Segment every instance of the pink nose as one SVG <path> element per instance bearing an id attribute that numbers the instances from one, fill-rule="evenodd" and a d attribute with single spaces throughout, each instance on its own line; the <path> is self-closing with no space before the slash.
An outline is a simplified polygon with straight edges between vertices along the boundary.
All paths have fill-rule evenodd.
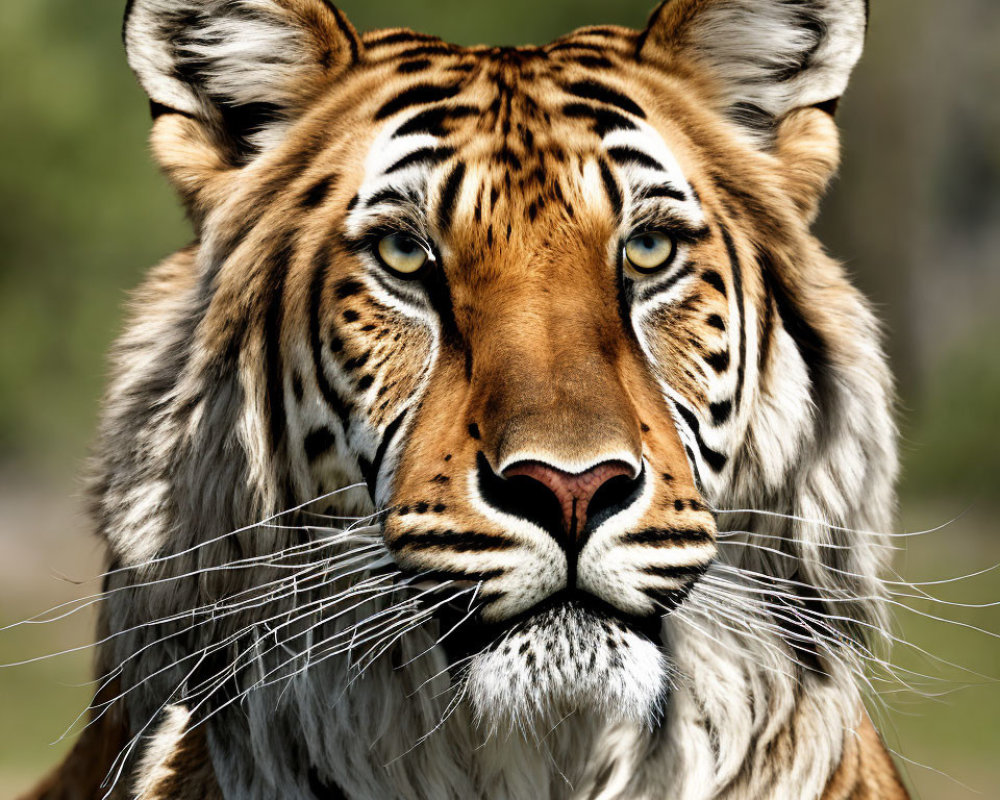
<path id="1" fill-rule="evenodd" d="M 519 476 L 528 477 L 544 485 L 557 499 L 562 510 L 564 531 L 571 537 L 577 537 L 586 524 L 590 503 L 597 491 L 611 479 L 622 476 L 632 477 L 632 469 L 623 462 L 611 461 L 599 464 L 583 473 L 575 474 L 563 471 L 538 462 L 519 462 L 506 469 L 503 474 L 504 479 Z"/>

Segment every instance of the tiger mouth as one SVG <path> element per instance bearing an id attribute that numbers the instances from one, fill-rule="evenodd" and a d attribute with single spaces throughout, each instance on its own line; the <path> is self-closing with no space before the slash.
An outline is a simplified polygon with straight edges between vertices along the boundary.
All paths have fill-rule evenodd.
<path id="1" fill-rule="evenodd" d="M 485 622 L 477 615 L 468 618 L 468 609 L 460 604 L 450 604 L 443 606 L 435 612 L 442 635 L 441 645 L 452 663 L 496 648 L 506 639 L 519 633 L 530 633 L 532 629 L 548 627 L 558 615 L 572 615 L 597 627 L 615 627 L 633 633 L 658 647 L 662 646 L 661 632 L 663 616 L 658 614 L 642 617 L 628 614 L 598 597 L 578 589 L 564 589 L 521 613 L 499 622 Z"/>

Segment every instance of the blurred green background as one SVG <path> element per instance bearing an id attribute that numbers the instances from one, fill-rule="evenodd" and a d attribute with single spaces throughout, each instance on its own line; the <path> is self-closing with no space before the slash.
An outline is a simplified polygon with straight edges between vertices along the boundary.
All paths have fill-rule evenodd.
<path id="1" fill-rule="evenodd" d="M 136 285 L 145 269 L 186 242 L 190 235 L 176 201 L 147 156 L 147 106 L 125 63 L 118 34 L 124 0 L 4 0 L 0 5 L 0 497 L 0 626 L 91 590 L 74 582 L 97 574 L 100 557 L 80 510 L 76 480 L 85 458 L 105 373 L 104 353 L 119 328 L 126 290 Z M 907 540 L 896 566 L 909 580 L 934 580 L 970 573 L 1000 561 L 1000 542 L 995 535 L 1000 465 L 1000 7 L 997 0 L 873 0 L 868 50 L 841 111 L 846 163 L 819 222 L 820 235 L 879 306 L 899 382 L 904 467 L 900 531 L 934 527 L 972 510 L 937 533 Z M 1000 691 L 995 683 L 962 688 L 965 676 L 901 649 L 894 658 L 906 667 L 947 679 L 927 689 L 942 698 L 887 691 L 880 721 L 919 798 L 1000 797 Z M 340 4 L 360 29 L 404 24 L 462 43 L 538 44 L 585 23 L 642 24 L 654 0 L 346 0 Z M 67 743 L 51 744 L 86 704 L 89 654 L 79 652 L 29 666 L 0 670 L 0 797 L 13 796 L 59 758 Z M 1000 643 L 987 635 L 899 610 L 899 634 L 937 656 L 992 676 L 1000 676 Z M 60 624 L 0 632 L 0 664 L 87 643 L 91 620 L 84 614 Z M 937 593 L 955 601 L 982 602 L 1000 598 L 1000 577 L 996 573 L 939 587 Z M 998 611 L 923 605 L 921 611 L 1000 631 Z"/>

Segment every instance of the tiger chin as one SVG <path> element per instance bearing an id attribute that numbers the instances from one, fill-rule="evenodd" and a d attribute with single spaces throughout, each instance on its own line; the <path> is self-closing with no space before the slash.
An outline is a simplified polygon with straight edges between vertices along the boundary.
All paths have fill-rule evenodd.
<path id="1" fill-rule="evenodd" d="M 92 722 L 64 764 L 30 797 L 494 799 L 906 798 L 907 794 L 863 704 L 864 664 L 888 628 L 883 571 L 897 469 L 891 378 L 870 307 L 810 231 L 840 156 L 834 112 L 862 50 L 868 16 L 864 0 L 670 0 L 656 7 L 646 28 L 586 27 L 541 47 L 462 47 L 399 27 L 362 34 L 327 0 L 129 0 L 123 31 L 128 60 L 152 105 L 152 152 L 192 219 L 194 242 L 155 268 L 134 298 L 130 321 L 116 348 L 92 470 L 93 520 L 107 551 Z"/>

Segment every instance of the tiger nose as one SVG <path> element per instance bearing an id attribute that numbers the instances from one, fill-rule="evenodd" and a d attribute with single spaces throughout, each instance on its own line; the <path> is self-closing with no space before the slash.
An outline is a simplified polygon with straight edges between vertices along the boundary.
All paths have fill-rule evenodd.
<path id="1" fill-rule="evenodd" d="M 588 520 L 603 512 L 614 512 L 629 505 L 626 501 L 633 493 L 637 482 L 631 467 L 623 462 L 613 461 L 601 463 L 581 473 L 570 473 L 539 462 L 528 461 L 516 463 L 505 469 L 502 476 L 508 481 L 513 489 L 526 478 L 546 489 L 559 505 L 563 532 L 572 544 L 578 540 Z M 523 503 L 522 514 L 532 521 L 551 531 L 550 503 Z M 526 499 L 536 492 L 525 492 Z"/>

